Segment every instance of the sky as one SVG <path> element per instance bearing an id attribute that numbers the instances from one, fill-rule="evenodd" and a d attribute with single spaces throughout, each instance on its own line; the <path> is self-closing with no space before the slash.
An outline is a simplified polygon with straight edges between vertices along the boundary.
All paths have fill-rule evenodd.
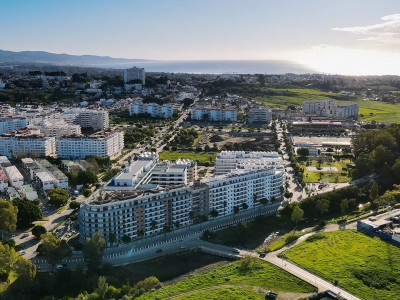
<path id="1" fill-rule="evenodd" d="M 400 0 L 207 0 L 66 0 L 0 0 L 0 49 L 14 51 L 39 50 L 57 53 L 102 55 L 115 57 L 166 60 L 260 60 L 278 59 L 295 61 L 326 72 L 358 75 L 367 74 L 396 74 L 400 72 Z"/>

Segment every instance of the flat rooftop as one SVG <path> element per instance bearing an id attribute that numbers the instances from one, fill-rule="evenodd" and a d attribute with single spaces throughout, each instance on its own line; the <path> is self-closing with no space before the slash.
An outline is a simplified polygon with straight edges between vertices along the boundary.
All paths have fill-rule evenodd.
<path id="1" fill-rule="evenodd" d="M 115 177 L 118 179 L 132 179 L 138 172 L 146 167 L 151 161 L 147 160 L 142 160 L 144 161 L 139 160 L 138 161 L 134 161 L 128 168 L 129 168 L 129 172 L 126 172 L 124 171 Z"/>

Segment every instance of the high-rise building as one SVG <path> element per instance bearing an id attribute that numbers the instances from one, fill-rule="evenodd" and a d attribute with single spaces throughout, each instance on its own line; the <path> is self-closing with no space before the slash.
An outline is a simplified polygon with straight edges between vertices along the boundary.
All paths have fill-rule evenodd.
<path id="1" fill-rule="evenodd" d="M 130 103 L 129 109 L 130 115 L 133 115 L 148 114 L 152 117 L 164 118 L 168 118 L 172 117 L 174 112 L 174 108 L 172 104 L 167 103 L 167 104 L 160 105 L 156 103 L 144 103 L 141 101 L 135 101 L 135 103 L 131 104 Z"/>
<path id="2" fill-rule="evenodd" d="M 63 158 L 84 158 L 92 155 L 102 157 L 108 157 L 112 158 L 121 154 L 124 146 L 124 140 L 123 133 L 119 131 L 103 131 L 87 136 L 76 135 L 74 136 L 65 136 L 57 139 L 57 156 Z"/>
<path id="3" fill-rule="evenodd" d="M 22 128 L 25 128 L 27 125 L 27 119 L 22 117 L 7 117 L 0 119 L 0 134 L 1 134 L 12 131 Z"/>
<path id="4" fill-rule="evenodd" d="M 338 119 L 358 118 L 359 106 L 357 103 L 348 103 L 338 104 L 333 100 L 318 100 L 316 101 L 307 101 L 303 103 L 303 113 L 310 114 L 318 115 L 319 116 L 330 117 Z"/>
<path id="5" fill-rule="evenodd" d="M 141 80 L 143 85 L 145 84 L 145 69 L 143 68 L 132 67 L 132 68 L 124 70 L 124 82 L 125 84 L 131 82 L 129 81 L 137 80 Z"/>
<path id="6" fill-rule="evenodd" d="M 96 130 L 105 130 L 109 128 L 109 115 L 108 111 L 104 110 L 98 110 L 83 109 L 79 110 L 76 116 L 73 121 L 73 123 L 79 125 L 84 128 L 90 128 L 90 127 Z"/>
<path id="7" fill-rule="evenodd" d="M 271 111 L 268 107 L 264 107 L 260 106 L 261 107 L 254 107 L 250 109 L 249 114 L 249 120 L 248 118 L 249 123 L 258 123 L 267 124 L 271 122 Z"/>

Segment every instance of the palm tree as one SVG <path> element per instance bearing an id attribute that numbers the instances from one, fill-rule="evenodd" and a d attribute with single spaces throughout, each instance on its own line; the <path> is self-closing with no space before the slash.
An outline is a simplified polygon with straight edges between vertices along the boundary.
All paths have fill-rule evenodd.
<path id="1" fill-rule="evenodd" d="M 189 229 L 190 227 L 190 226 L 193 222 L 195 214 L 194 211 L 190 211 L 189 214 L 189 218 L 191 221 L 190 225 L 189 223 Z"/>
<path id="2" fill-rule="evenodd" d="M 253 194 L 253 208 L 255 209 L 256 204 L 258 196 L 256 195 L 258 194 Z"/>
<path id="3" fill-rule="evenodd" d="M 235 206 L 233 207 L 234 217 L 234 221 L 236 221 L 236 215 L 240 210 L 239 206 Z"/>
<path id="4" fill-rule="evenodd" d="M 226 214 L 227 201 L 225 201 L 223 202 L 224 210 L 224 217 Z"/>

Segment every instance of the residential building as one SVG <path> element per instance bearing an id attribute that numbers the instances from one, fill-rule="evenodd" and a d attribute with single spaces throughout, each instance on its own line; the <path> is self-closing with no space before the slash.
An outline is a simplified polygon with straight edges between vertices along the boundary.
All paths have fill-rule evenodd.
<path id="1" fill-rule="evenodd" d="M 145 69 L 143 68 L 132 67 L 132 68 L 124 70 L 124 82 L 125 84 L 130 82 L 134 80 L 141 80 L 142 84 L 145 85 L 145 79 L 146 75 L 145 73 Z"/>
<path id="2" fill-rule="evenodd" d="M 55 138 L 40 134 L 38 130 L 27 128 L 25 129 L 21 129 L 11 132 L 4 133 L 0 137 L 0 154 L 9 157 L 13 155 L 21 157 L 22 156 L 31 156 L 38 157 L 51 156 L 55 155 L 56 151 L 56 145 Z"/>
<path id="3" fill-rule="evenodd" d="M 27 119 L 22 117 L 5 117 L 7 118 L 0 119 L 0 134 L 3 134 L 7 132 L 14 131 L 21 128 L 25 128 L 27 125 Z"/>
<path id="4" fill-rule="evenodd" d="M 156 103 L 144 103 L 141 101 L 135 101 L 135 103 L 130 105 L 129 104 L 129 109 L 130 115 L 136 114 L 134 115 L 148 114 L 152 117 L 163 118 L 169 118 L 173 116 L 174 111 L 174 107 L 173 105 L 168 103 L 166 104 L 160 105 Z"/>
<path id="5" fill-rule="evenodd" d="M 108 111 L 104 110 L 96 110 L 84 109 L 80 109 L 76 115 L 73 121 L 74 124 L 79 125 L 83 128 L 92 128 L 96 130 L 105 130 L 109 128 L 109 115 Z"/>
<path id="6" fill-rule="evenodd" d="M 249 113 L 249 117 L 248 122 L 251 123 L 267 124 L 271 122 L 271 111 L 268 107 L 262 106 L 258 106 L 260 107 L 254 107 L 250 109 Z"/>
<path id="7" fill-rule="evenodd" d="M 333 100 L 318 100 L 316 101 L 307 101 L 303 103 L 303 113 L 335 118 L 338 119 L 347 119 L 352 118 L 357 119 L 359 111 L 359 105 L 356 103 L 348 103 L 338 104 Z"/>
<path id="8" fill-rule="evenodd" d="M 278 158 L 271 153 L 252 154 L 253 161 L 239 159 L 229 173 L 200 180 L 193 183 L 188 180 L 187 172 L 190 167 L 186 162 L 181 164 L 176 163 L 164 162 L 157 164 L 158 156 L 150 153 L 137 159 L 123 172 L 114 178 L 105 189 L 105 196 L 100 199 L 84 204 L 79 211 L 80 234 L 82 241 L 91 236 L 97 231 L 101 231 L 108 243 L 110 234 L 115 235 L 117 241 L 127 236 L 133 239 L 140 237 L 161 233 L 164 227 L 175 228 L 188 226 L 194 222 L 199 222 L 202 216 L 207 216 L 214 210 L 218 212 L 218 217 L 233 215 L 236 207 L 240 210 L 246 209 L 244 203 L 249 207 L 256 207 L 261 205 L 257 199 L 282 199 L 282 193 L 281 188 L 284 182 L 284 169 L 279 162 Z M 191 211 L 193 215 L 189 217 Z"/>
<path id="9" fill-rule="evenodd" d="M 216 156 L 215 167 L 215 174 L 218 175 L 227 174 L 236 169 L 262 169 L 269 166 L 274 166 L 278 169 L 282 169 L 284 165 L 282 157 L 276 152 L 260 152 L 256 151 L 252 152 L 238 151 L 222 151 Z"/>
<path id="10" fill-rule="evenodd" d="M 339 132 L 344 130 L 344 128 L 342 122 L 336 121 L 294 121 L 292 122 L 291 123 L 291 132 L 297 134 L 323 133 L 327 132 L 331 133 L 332 132 Z"/>
<path id="11" fill-rule="evenodd" d="M 124 140 L 123 133 L 119 131 L 103 131 L 87 136 L 81 136 L 77 135 L 73 136 L 66 136 L 62 137 L 57 140 L 57 156 L 63 158 L 84 158 L 91 155 L 102 157 L 110 157 L 112 158 L 120 155 L 124 147 Z"/>
<path id="12" fill-rule="evenodd" d="M 20 190 L 20 195 L 25 198 L 31 201 L 32 201 L 38 198 L 38 194 L 37 193 L 33 188 L 31 185 L 23 185 Z"/>
<path id="13" fill-rule="evenodd" d="M 237 111 L 234 109 L 229 108 L 205 107 L 198 107 L 191 109 L 191 118 L 192 120 L 207 121 L 228 121 L 232 122 L 237 121 Z"/>
<path id="14" fill-rule="evenodd" d="M 48 190 L 56 187 L 54 178 L 47 172 L 46 171 L 43 171 L 35 173 L 34 177 L 35 181 L 38 186 L 42 191 L 46 191 Z"/>
<path id="15" fill-rule="evenodd" d="M 5 191 L 7 198 L 12 201 L 13 200 L 22 198 L 20 194 L 18 192 L 15 187 L 7 187 Z"/>
<path id="16" fill-rule="evenodd" d="M 81 129 L 80 125 L 70 124 L 67 123 L 63 120 L 51 121 L 47 120 L 43 120 L 37 125 L 30 125 L 30 127 L 36 128 L 40 130 L 40 132 L 48 136 L 53 137 L 60 137 L 66 135 L 77 135 L 81 134 Z"/>
<path id="17" fill-rule="evenodd" d="M 11 186 L 17 189 L 21 188 L 24 183 L 24 178 L 23 176 L 18 169 L 14 166 L 8 166 L 10 167 L 6 167 L 3 169 L 8 178 L 9 182 Z"/>

